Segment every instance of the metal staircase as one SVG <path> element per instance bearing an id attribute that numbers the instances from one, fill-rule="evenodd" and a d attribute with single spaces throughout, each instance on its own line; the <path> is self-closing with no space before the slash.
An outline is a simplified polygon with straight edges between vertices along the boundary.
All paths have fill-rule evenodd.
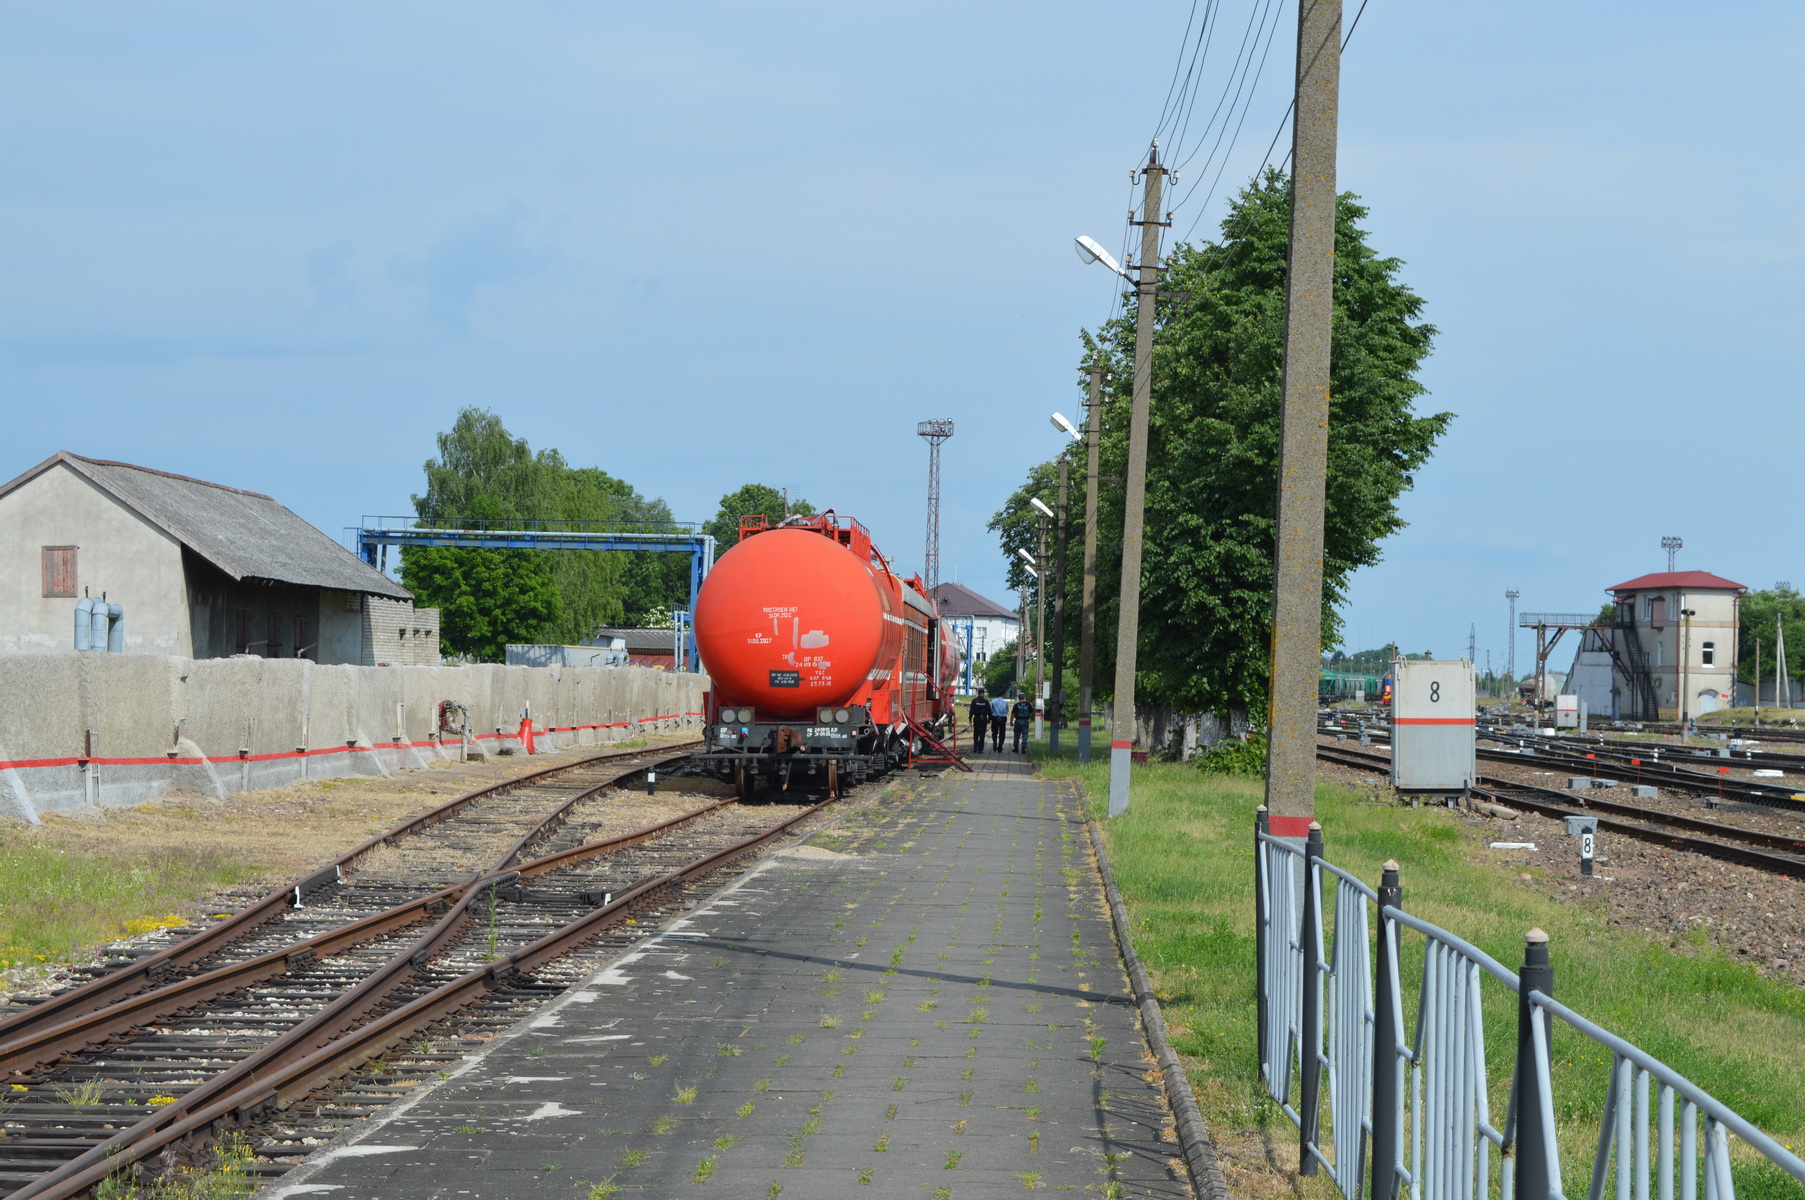
<path id="1" fill-rule="evenodd" d="M 1617 669 L 1629 686 L 1629 702 L 1622 716 L 1631 720 L 1656 720 L 1659 716 L 1658 700 L 1646 655 L 1640 646 L 1633 604 L 1618 604 L 1612 629 L 1610 652 Z"/>

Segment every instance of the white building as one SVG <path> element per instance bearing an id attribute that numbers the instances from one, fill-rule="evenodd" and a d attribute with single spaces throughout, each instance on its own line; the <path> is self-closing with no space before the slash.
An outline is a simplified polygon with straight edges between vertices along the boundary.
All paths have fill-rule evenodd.
<path id="1" fill-rule="evenodd" d="M 1739 622 L 1739 602 L 1745 586 L 1704 571 L 1650 573 L 1610 587 L 1616 606 L 1610 645 L 1614 668 L 1612 697 L 1616 714 L 1631 720 L 1656 719 L 1658 708 L 1674 709 L 1692 718 L 1728 705 L 1734 694 Z"/>
<path id="2" fill-rule="evenodd" d="M 933 589 L 932 594 L 942 618 L 950 621 L 967 655 L 973 677 L 980 676 L 989 657 L 1015 641 L 1021 628 L 1018 614 L 958 583 L 945 582 Z"/>
<path id="3" fill-rule="evenodd" d="M 321 663 L 437 665 L 439 655 L 438 611 L 414 608 L 412 594 L 266 495 L 118 462 L 88 459 L 62 451 L 0 487 L 0 652 L 25 653 L 72 649 L 76 603 L 85 595 L 122 607 L 123 650 L 197 658 L 252 654 L 262 657 L 305 657 Z"/>

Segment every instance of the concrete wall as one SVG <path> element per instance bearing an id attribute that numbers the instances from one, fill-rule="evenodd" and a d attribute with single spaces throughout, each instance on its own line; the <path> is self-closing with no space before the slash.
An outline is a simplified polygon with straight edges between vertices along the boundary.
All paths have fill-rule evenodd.
<path id="1" fill-rule="evenodd" d="M 123 605 L 126 651 L 188 655 L 192 650 L 180 543 L 60 463 L 0 499 L 0 653 L 72 651 L 74 598 L 44 598 L 41 562 L 43 546 L 77 546 L 77 597 L 85 585 L 96 599 L 105 591 L 109 601 Z"/>
<path id="2" fill-rule="evenodd" d="M 379 775 L 461 756 L 460 736 L 439 730 L 440 702 L 457 701 L 470 712 L 470 754 L 520 748 L 521 710 L 529 707 L 538 748 L 604 744 L 648 733 L 700 728 L 706 676 L 623 667 L 368 667 L 249 657 L 196 660 L 166 656 L 62 652 L 0 655 L 0 814 L 34 822 L 40 813 L 89 806 L 135 804 L 172 792 L 217 796 L 314 778 Z"/>

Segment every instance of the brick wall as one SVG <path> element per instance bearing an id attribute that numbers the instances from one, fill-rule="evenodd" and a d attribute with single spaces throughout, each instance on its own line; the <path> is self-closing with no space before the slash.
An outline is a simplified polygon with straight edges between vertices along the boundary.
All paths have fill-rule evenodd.
<path id="1" fill-rule="evenodd" d="M 400 601 L 367 595 L 364 599 L 362 666 L 408 665 L 413 666 L 437 666 L 440 661 L 440 614 L 437 608 L 415 608 L 411 601 Z"/>

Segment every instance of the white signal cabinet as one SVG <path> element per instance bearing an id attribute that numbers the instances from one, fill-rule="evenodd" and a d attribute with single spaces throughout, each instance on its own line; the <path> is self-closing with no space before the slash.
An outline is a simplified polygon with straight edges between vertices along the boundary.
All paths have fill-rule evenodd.
<path id="1" fill-rule="evenodd" d="M 1402 794 L 1460 795 L 1471 786 L 1476 776 L 1476 677 L 1472 662 L 1461 660 L 1394 660 L 1393 667 L 1394 690 L 1392 714 L 1392 785 Z"/>
<path id="2" fill-rule="evenodd" d="M 1578 729 L 1580 725 L 1580 698 L 1576 695 L 1557 695 L 1555 703 L 1556 729 Z"/>

